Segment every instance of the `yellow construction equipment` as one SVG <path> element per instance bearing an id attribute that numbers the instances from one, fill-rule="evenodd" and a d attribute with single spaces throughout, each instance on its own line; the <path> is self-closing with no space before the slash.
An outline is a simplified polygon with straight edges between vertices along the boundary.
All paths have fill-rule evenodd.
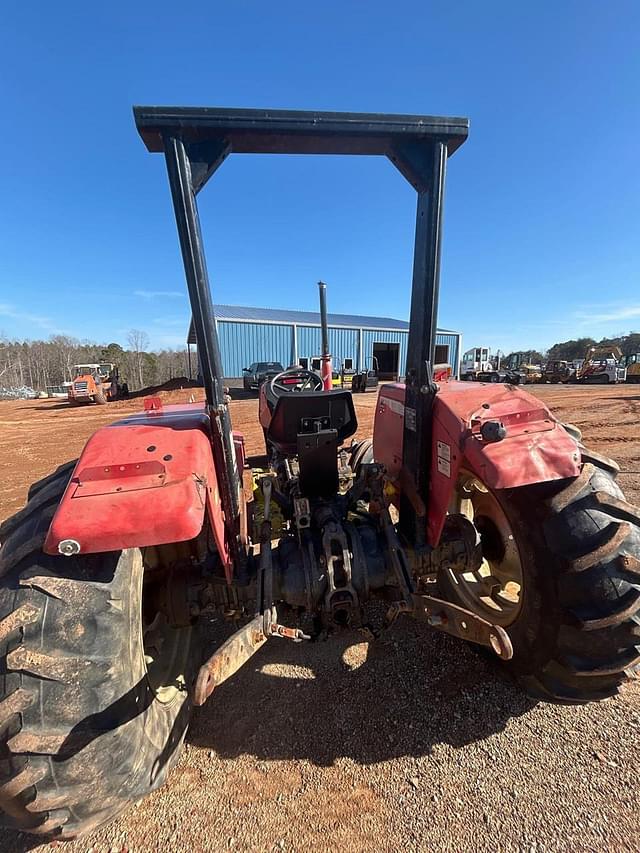
<path id="1" fill-rule="evenodd" d="M 628 355 L 621 360 L 621 364 L 624 364 L 626 371 L 626 383 L 640 383 L 640 353 Z"/>

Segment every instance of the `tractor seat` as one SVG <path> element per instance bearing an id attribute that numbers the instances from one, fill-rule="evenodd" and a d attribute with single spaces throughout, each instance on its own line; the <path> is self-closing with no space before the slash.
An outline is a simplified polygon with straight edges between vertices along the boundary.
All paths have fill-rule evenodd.
<path id="1" fill-rule="evenodd" d="M 357 431 L 357 421 L 351 392 L 339 389 L 330 391 L 303 391 L 292 393 L 284 393 L 276 397 L 271 420 L 267 430 L 267 438 L 281 453 L 292 455 L 297 453 L 298 435 L 335 430 L 338 446 Z M 267 401 L 271 404 L 267 393 Z"/>

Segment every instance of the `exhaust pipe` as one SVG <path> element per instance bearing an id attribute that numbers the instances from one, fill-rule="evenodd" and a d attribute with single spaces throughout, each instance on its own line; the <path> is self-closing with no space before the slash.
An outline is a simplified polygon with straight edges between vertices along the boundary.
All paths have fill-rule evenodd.
<path id="1" fill-rule="evenodd" d="M 319 280 L 320 313 L 322 350 L 321 357 L 321 370 L 320 374 L 322 379 L 324 392 L 332 390 L 332 365 L 331 356 L 329 351 L 328 328 L 326 301 L 326 284 Z"/>

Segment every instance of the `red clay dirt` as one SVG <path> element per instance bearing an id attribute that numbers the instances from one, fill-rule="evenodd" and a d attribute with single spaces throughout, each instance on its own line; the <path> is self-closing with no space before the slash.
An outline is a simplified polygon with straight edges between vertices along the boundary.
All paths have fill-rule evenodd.
<path id="1" fill-rule="evenodd" d="M 640 681 L 631 682 L 620 697 L 584 707 L 563 707 L 532 703 L 491 663 L 464 644 L 405 619 L 371 645 L 353 632 L 328 642 L 298 645 L 271 641 L 194 716 L 183 753 L 166 786 L 92 836 L 64 846 L 65 853 L 116 851 L 345 851 L 484 851 L 637 850 L 640 833 Z M 0 401 L 0 520 L 22 507 L 29 484 L 80 452 L 90 434 L 104 424 L 142 408 L 141 398 L 85 408 L 70 408 L 63 400 Z M 557 416 L 582 428 L 587 445 L 617 459 L 622 468 L 619 481 L 629 501 L 640 505 L 640 386 L 611 387 L 537 386 L 530 390 L 548 403 Z M 255 397 L 231 402 L 233 427 L 245 433 L 249 456 L 264 452 Z M 50 849 L 48 845 L 7 829 L 0 842 L 3 853 Z M 371 433 L 377 395 L 370 393 L 355 397 L 362 437 Z M 164 403 L 203 398 L 201 388 L 158 392 Z"/>

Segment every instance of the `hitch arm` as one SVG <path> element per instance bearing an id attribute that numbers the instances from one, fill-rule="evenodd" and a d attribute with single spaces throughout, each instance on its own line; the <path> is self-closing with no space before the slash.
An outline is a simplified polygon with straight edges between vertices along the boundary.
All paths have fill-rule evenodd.
<path id="1" fill-rule="evenodd" d="M 261 646 L 266 642 L 267 638 L 262 629 L 263 623 L 262 616 L 258 615 L 253 620 L 229 637 L 208 661 L 201 666 L 195 683 L 193 699 L 194 705 L 203 705 L 214 689 L 238 671 Z"/>
<path id="2" fill-rule="evenodd" d="M 425 619 L 430 626 L 456 637 L 491 648 L 502 660 L 510 660 L 513 656 L 513 649 L 511 641 L 506 631 L 500 626 L 492 624 L 471 612 L 449 602 L 426 595 L 413 594 L 413 615 L 421 619 Z"/>

